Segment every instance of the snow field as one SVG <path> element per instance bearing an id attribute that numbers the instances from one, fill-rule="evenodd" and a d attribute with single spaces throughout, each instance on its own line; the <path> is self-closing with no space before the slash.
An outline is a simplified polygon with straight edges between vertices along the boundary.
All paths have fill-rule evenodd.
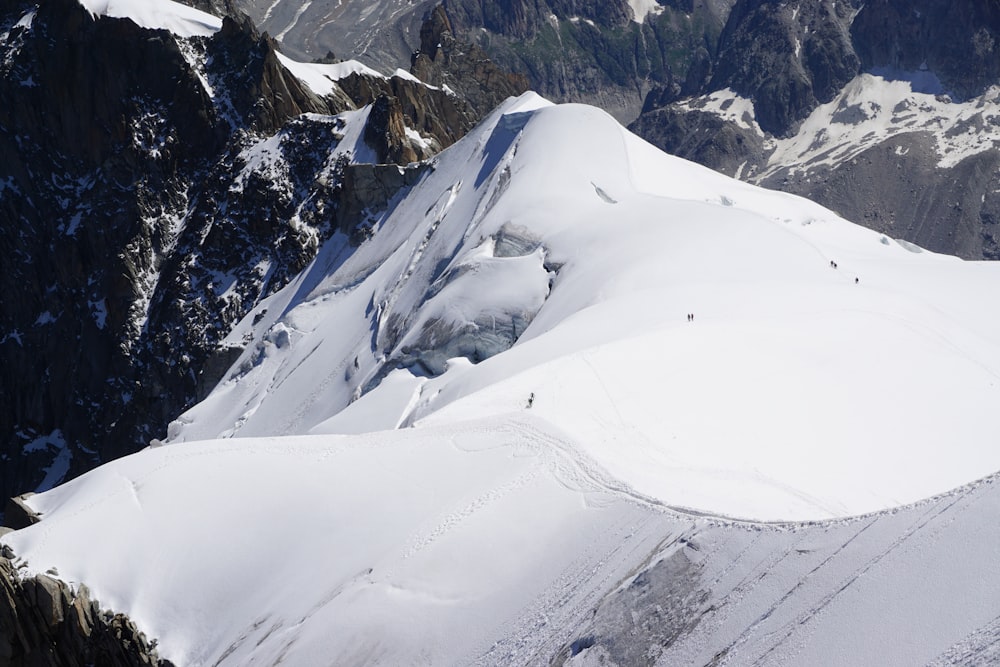
<path id="1" fill-rule="evenodd" d="M 228 665 L 285 657 L 292 664 L 312 664 L 330 654 L 369 663 L 464 662 L 492 646 L 488 640 L 540 591 L 555 584 L 563 568 L 614 551 L 628 525 L 645 511 L 599 488 L 558 479 L 551 471 L 566 465 L 537 445 L 530 431 L 521 433 L 499 420 L 439 429 L 409 429 L 372 436 L 318 436 L 193 443 L 157 448 L 114 462 L 39 498 L 34 506 L 45 515 L 44 529 L 22 531 L 8 540 L 19 553 L 30 554 L 31 564 L 58 563 L 61 577 L 71 582 L 86 582 L 103 605 L 126 610 L 152 636 L 161 637 L 161 654 L 182 665 L 213 664 L 225 655 Z M 596 559 L 591 568 L 634 567 L 632 562 L 605 564 Z"/>

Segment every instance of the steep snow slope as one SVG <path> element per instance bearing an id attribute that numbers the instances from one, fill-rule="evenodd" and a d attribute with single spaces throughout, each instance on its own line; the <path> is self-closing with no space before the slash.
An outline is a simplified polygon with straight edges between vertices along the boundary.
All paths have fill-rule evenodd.
<path id="1" fill-rule="evenodd" d="M 332 241 L 307 270 L 238 326 L 229 339 L 247 350 L 215 392 L 171 426 L 170 443 L 115 462 L 31 500 L 43 522 L 3 538 L 37 572 L 54 566 L 70 582 L 86 582 L 103 604 L 129 613 L 177 664 L 364 664 L 600 664 L 603 655 L 619 663 L 730 664 L 908 664 L 988 653 L 995 637 L 1000 583 L 994 565 L 1000 542 L 992 521 L 1000 498 L 992 479 L 907 508 L 819 523 L 761 524 L 692 516 L 675 507 L 761 519 L 842 517 L 944 492 L 1000 468 L 990 437 L 1000 363 L 1000 319 L 986 297 L 1000 287 L 1000 267 L 934 255 L 863 230 L 802 199 L 757 189 L 657 152 L 595 108 L 549 105 L 530 94 L 505 104 L 469 136 L 436 158 L 433 168 L 377 222 L 371 238 L 355 250 Z M 874 618 L 881 623 L 885 644 L 866 634 Z"/>
<path id="2" fill-rule="evenodd" d="M 999 267 L 920 252 L 846 222 L 808 201 L 743 185 L 654 150 L 594 108 L 550 107 L 530 95 L 508 105 L 436 163 L 434 170 L 377 225 L 373 239 L 352 254 L 332 243 L 305 274 L 231 333 L 230 343 L 251 342 L 228 378 L 208 399 L 172 424 L 169 441 L 308 433 L 349 433 L 425 423 L 440 424 L 523 409 L 534 392 L 532 409 L 636 492 L 675 506 L 764 519 L 814 518 L 872 511 L 941 492 L 1000 468 L 1000 456 L 991 445 L 990 414 L 1000 395 L 1000 321 L 986 297 L 1000 286 Z"/>

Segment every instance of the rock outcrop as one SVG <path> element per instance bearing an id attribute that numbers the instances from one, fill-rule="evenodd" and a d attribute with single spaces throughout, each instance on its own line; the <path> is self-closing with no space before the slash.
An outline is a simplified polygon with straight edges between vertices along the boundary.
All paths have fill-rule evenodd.
<path id="1" fill-rule="evenodd" d="M 289 0 L 243 0 L 241 6 L 265 28 L 281 34 L 289 48 L 308 58 L 321 58 L 330 50 L 339 54 L 362 53 L 367 62 L 389 69 L 400 66 L 414 45 L 429 63 L 414 63 L 414 73 L 433 84 L 432 63 L 439 62 L 438 44 L 448 57 L 464 56 L 471 70 L 479 58 L 467 46 L 453 51 L 447 39 L 437 40 L 431 35 L 449 33 L 457 42 L 473 45 L 502 69 L 525 76 L 530 87 L 552 100 L 587 102 L 603 107 L 625 123 L 637 116 L 647 91 L 690 82 L 699 86 L 708 76 L 718 38 L 734 0 L 663 0 L 638 22 L 627 0 L 442 0 L 420 0 L 413 2 L 348 0 L 333 4 L 313 3 L 306 8 Z M 461 88 L 447 84 L 466 96 L 475 97 L 475 87 Z M 489 72 L 483 80 L 494 81 Z"/>
<path id="2" fill-rule="evenodd" d="M 519 0 L 498 3 L 481 0 L 443 0 L 442 6 L 457 38 L 475 43 L 501 67 L 526 75 L 532 88 L 554 101 L 574 101 L 600 105 L 625 123 L 635 118 L 648 91 L 679 91 L 683 85 L 694 86 L 709 75 L 710 62 L 714 59 L 719 36 L 733 0 L 699 0 L 691 2 L 663 2 L 641 22 L 633 21 L 633 9 L 625 0 L 606 1 L 588 0 L 527 2 Z"/>
<path id="3" fill-rule="evenodd" d="M 738 175 L 741 165 L 762 165 L 770 153 L 766 145 L 766 137 L 746 124 L 732 122 L 716 114 L 699 109 L 699 99 L 686 106 L 671 105 L 644 113 L 630 126 L 630 130 L 652 143 L 680 156 L 729 175 Z"/>
<path id="4" fill-rule="evenodd" d="M 453 90 L 473 108 L 477 116 L 485 115 L 507 97 L 519 95 L 529 89 L 529 82 L 525 76 L 508 72 L 495 65 L 476 44 L 458 42 L 444 7 L 439 5 L 433 9 L 425 19 L 420 32 L 420 46 L 411 58 L 411 72 L 423 81 L 436 86 L 446 86 Z"/>
<path id="5" fill-rule="evenodd" d="M 0 135 L 0 240 L 6 261 L 0 285 L 6 296 L 0 305 L 0 383 L 8 398 L 0 408 L 1 451 L 7 462 L 0 471 L 0 490 L 7 495 L 48 486 L 145 445 L 193 397 L 199 366 L 221 331 L 191 344 L 197 333 L 220 324 L 219 316 L 171 319 L 172 306 L 191 293 L 167 293 L 171 281 L 186 282 L 194 275 L 171 260 L 185 247 L 184 232 L 205 216 L 226 218 L 208 200 L 224 169 L 234 167 L 240 148 L 303 112 L 328 113 L 354 107 L 346 94 L 320 99 L 278 64 L 272 43 L 245 20 L 225 19 L 215 36 L 181 39 L 165 31 L 144 29 L 127 19 L 94 16 L 74 0 L 46 0 L 36 6 L 9 2 L 0 19 L 8 29 L 2 42 Z M 274 230 L 257 236 L 279 277 L 304 264 L 316 240 Z M 212 265 L 212 239 L 200 238 L 197 267 Z M 221 315 L 222 321 L 241 316 L 242 304 Z M 262 184 L 256 191 L 269 198 L 272 184 Z"/>
<path id="6" fill-rule="evenodd" d="M 33 493 L 29 492 L 9 499 L 4 510 L 3 526 L 14 530 L 18 530 L 40 522 L 40 516 L 25 502 Z"/>
<path id="7" fill-rule="evenodd" d="M 342 180 L 340 205 L 338 209 L 342 227 L 350 227 L 353 242 L 359 243 L 371 235 L 377 213 L 386 210 L 393 197 L 404 188 L 414 185 L 429 168 L 428 163 L 423 162 L 409 165 L 405 167 L 392 164 L 359 164 L 347 165 L 344 170 Z"/>
<path id="8" fill-rule="evenodd" d="M 12 552 L 4 546 L 4 554 L 0 558 L 0 665 L 7 667 L 63 667 L 93 665 L 105 667 L 172 667 L 172 663 L 158 657 L 155 640 L 150 640 L 124 615 L 101 609 L 98 601 L 91 598 L 85 584 L 75 589 L 56 578 L 45 574 L 22 578 Z"/>

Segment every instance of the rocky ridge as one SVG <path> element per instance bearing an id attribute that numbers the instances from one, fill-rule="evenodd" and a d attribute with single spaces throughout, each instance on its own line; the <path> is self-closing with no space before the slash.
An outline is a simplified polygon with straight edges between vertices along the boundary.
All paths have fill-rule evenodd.
<path id="1" fill-rule="evenodd" d="M 220 344 L 232 325 L 309 263 L 323 241 L 339 233 L 349 242 L 363 237 L 366 221 L 420 173 L 404 167 L 454 142 L 478 120 L 479 110 L 444 88 L 425 85 L 405 71 L 389 77 L 361 69 L 291 65 L 246 17 L 226 15 L 213 34 L 186 36 L 140 27 L 130 20 L 93 15 L 73 0 L 46 0 L 36 5 L 12 2 L 0 14 L 0 90 L 7 103 L 0 112 L 0 244 L 6 263 L 0 282 L 5 297 L 0 307 L 0 384 L 6 399 L 0 411 L 0 495 L 47 488 L 162 437 L 166 423 L 213 387 L 239 351 Z"/>
<path id="2" fill-rule="evenodd" d="M 74 588 L 56 578 L 45 574 L 22 577 L 19 570 L 23 566 L 6 546 L 0 561 L 0 664 L 11 667 L 51 665 L 55 666 L 100 665 L 110 667 L 172 667 L 172 663 L 157 656 L 156 640 L 150 640 L 124 615 L 101 609 L 99 601 L 93 599 L 85 585 Z"/>
<path id="3" fill-rule="evenodd" d="M 717 56 L 716 47 L 732 0 L 671 1 L 659 3 L 647 16 L 636 16 L 630 3 L 623 0 L 608 2 L 552 0 L 548 2 L 459 0 L 444 0 L 441 4 L 460 39 L 473 41 L 500 66 L 526 75 L 532 88 L 554 101 L 576 101 L 600 106 L 625 123 L 635 118 L 647 94 L 652 90 L 695 89 L 708 74 L 707 66 Z"/>

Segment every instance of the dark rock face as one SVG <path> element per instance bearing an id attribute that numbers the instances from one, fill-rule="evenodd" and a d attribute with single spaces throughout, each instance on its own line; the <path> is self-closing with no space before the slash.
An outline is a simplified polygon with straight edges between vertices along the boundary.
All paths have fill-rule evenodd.
<path id="1" fill-rule="evenodd" d="M 732 0 L 698 0 L 661 3 L 660 12 L 648 15 L 643 23 L 632 22 L 632 11 L 627 3 L 587 0 L 491 3 L 480 0 L 445 0 L 442 4 L 456 36 L 474 42 L 502 67 L 526 75 L 531 87 L 554 101 L 577 101 L 599 105 L 626 123 L 637 115 L 647 92 L 654 89 L 660 97 L 679 91 L 682 85 L 694 86 L 706 79 Z"/>
<path id="2" fill-rule="evenodd" d="M 625 0 L 613 0 L 602 2 L 593 2 L 586 0 L 500 0 L 496 1 L 473 0 L 446 4 L 447 11 L 462 26 L 478 26 L 503 36 L 519 40 L 532 39 L 538 35 L 540 29 L 549 22 L 551 15 L 566 19 L 576 17 L 610 27 L 622 27 L 631 20 L 632 11 Z"/>
<path id="3" fill-rule="evenodd" d="M 424 15 L 435 4 L 436 0 L 354 0 L 304 3 L 298 0 L 235 0 L 240 10 L 249 14 L 261 28 L 277 38 L 282 43 L 282 52 L 304 61 L 323 59 L 331 52 L 337 57 L 359 59 L 381 71 L 391 71 L 398 67 L 405 67 L 413 50 L 419 42 L 419 33 Z"/>
<path id="4" fill-rule="evenodd" d="M 225 82 L 228 93 L 228 101 L 235 116 L 232 120 L 237 127 L 249 126 L 260 132 L 269 133 L 279 130 L 285 120 L 306 112 L 335 113 L 350 107 L 351 103 L 344 97 L 330 101 L 320 99 L 304 84 L 282 67 L 278 60 L 275 42 L 267 35 L 259 35 L 251 20 L 244 14 L 238 18 L 224 17 L 221 30 L 206 44 L 206 69 L 210 80 Z"/>
<path id="5" fill-rule="evenodd" d="M 127 120 L 155 107 L 169 124 L 179 126 L 173 143 L 184 143 L 196 147 L 195 158 L 212 153 L 224 137 L 215 131 L 207 110 L 211 106 L 205 95 L 189 76 L 181 76 L 188 68 L 175 42 L 165 33 L 148 34 L 130 21 L 115 19 L 95 21 L 80 4 L 69 0 L 56 0 L 40 4 L 30 28 L 14 27 L 7 41 L 8 49 L 16 49 L 16 56 L 4 65 L 4 99 L 19 101 L 0 110 L 0 123 L 7 130 L 8 140 L 41 125 L 48 131 L 31 137 L 36 141 L 10 157 L 18 162 L 32 162 L 38 154 L 57 153 L 81 167 L 98 167 L 114 156 L 122 162 L 116 175 L 124 177 L 137 158 Z M 4 24 L 11 25 L 28 9 L 27 5 L 9 5 L 3 17 Z M 19 175 L 31 165 L 18 164 L 11 170 Z M 172 153 L 165 156 L 167 164 L 174 167 L 177 158 Z M 53 51 L 48 45 L 56 41 L 65 47 Z M 98 81 L 105 83 L 100 88 L 92 84 Z M 189 108 L 197 111 L 188 117 Z"/>
<path id="6" fill-rule="evenodd" d="M 407 163 L 414 162 L 418 159 L 416 153 L 406 140 L 402 109 L 398 99 L 383 94 L 376 99 L 371 108 L 365 129 L 365 141 L 376 150 L 377 154 L 384 157 L 380 162 Z"/>
<path id="7" fill-rule="evenodd" d="M 295 113 L 335 111 L 339 100 L 321 100 L 276 66 L 273 48 L 248 25 L 229 20 L 216 36 L 182 41 L 163 31 L 143 30 L 127 19 L 95 18 L 72 0 L 41 2 L 31 23 L 11 29 L 3 46 L 6 55 L 0 85 L 6 103 L 0 113 L 0 171 L 0 244 L 9 260 L 0 278 L 0 287 L 9 295 L 0 306 L 0 382 L 6 399 L 0 409 L 1 456 L 0 493 L 9 496 L 29 488 L 49 486 L 106 460 L 141 448 L 193 395 L 199 363 L 221 331 L 201 340 L 198 334 L 218 322 L 240 316 L 244 304 L 193 320 L 171 316 L 183 292 L 168 293 L 166 286 L 191 280 L 171 256 L 187 246 L 183 232 L 216 215 L 208 190 L 218 183 L 230 146 L 279 126 Z M 282 275 L 307 261 L 309 245 L 269 224 L 272 231 L 256 237 Z M 209 96 L 189 58 L 213 62 L 201 75 L 212 81 L 217 97 Z M 1 22 L 10 27 L 21 19 L 28 6 L 8 5 Z M 196 243 L 201 259 L 217 239 L 200 238 Z M 256 90 L 257 100 L 234 92 Z M 246 68 L 234 59 L 247 56 Z"/>
<path id="8" fill-rule="evenodd" d="M 173 664 L 158 657 L 154 641 L 149 641 L 133 622 L 123 615 L 101 610 L 98 601 L 91 599 L 86 585 L 74 590 L 61 581 L 45 574 L 22 579 L 8 549 L 0 561 L 0 664 L 12 667 L 99 665 L 110 667 L 130 667 L 141 666 L 169 667 Z"/>
<path id="9" fill-rule="evenodd" d="M 357 164 L 347 165 L 343 171 L 340 203 L 338 215 L 342 221 L 342 227 L 351 227 L 352 242 L 359 243 L 371 235 L 375 219 L 368 216 L 373 212 L 385 210 L 394 196 L 404 188 L 414 185 L 429 168 L 427 162 L 408 165 L 404 167 L 393 164 Z"/>
<path id="10" fill-rule="evenodd" d="M 764 137 L 758 133 L 740 125 L 727 121 L 715 114 L 702 112 L 695 109 L 680 109 L 673 107 L 666 107 L 641 115 L 629 129 L 669 153 L 677 155 L 724 173 L 732 175 L 739 173 L 741 165 L 760 165 L 769 153 L 764 144 Z"/>
<path id="11" fill-rule="evenodd" d="M 450 20 L 442 6 L 438 6 L 425 18 L 420 35 L 420 48 L 412 55 L 411 70 L 421 80 L 436 86 L 447 86 L 458 93 L 475 111 L 476 115 L 481 117 L 490 111 L 507 97 L 519 95 L 529 89 L 528 80 L 523 75 L 511 74 L 492 63 L 477 45 L 457 42 Z"/>
<path id="12" fill-rule="evenodd" d="M 848 30 L 854 9 L 846 2 L 809 2 L 787 3 L 776 0 L 739 0 L 733 8 L 721 37 L 715 73 L 708 85 L 709 91 L 730 88 L 755 101 L 758 122 L 764 130 L 776 135 L 785 134 L 819 104 L 830 101 L 837 92 L 858 73 L 860 63 L 851 43 Z"/>
<path id="13" fill-rule="evenodd" d="M 657 8 L 640 23 L 633 22 L 633 12 L 627 0 L 415 0 L 348 0 L 336 3 L 313 3 L 306 7 L 293 0 L 240 0 L 240 6 L 272 34 L 280 34 L 287 49 L 306 58 L 322 58 L 330 51 L 387 69 L 397 68 L 417 45 L 422 53 L 432 56 L 436 41 L 426 48 L 427 23 L 421 19 L 441 6 L 454 38 L 477 46 L 503 69 L 525 75 L 531 88 L 556 102 L 573 101 L 597 104 L 625 122 L 635 119 L 647 91 L 690 81 L 693 87 L 706 81 L 721 31 L 734 0 L 660 0 Z"/>
<path id="14" fill-rule="evenodd" d="M 435 152 L 452 144 L 472 128 L 482 115 L 464 99 L 441 90 L 431 90 L 410 78 L 394 76 L 387 80 L 352 74 L 337 82 L 358 105 L 372 104 L 384 97 L 383 108 L 370 119 L 376 131 L 395 133 L 393 141 L 399 144 L 406 143 L 406 138 L 399 134 L 401 127 L 398 123 L 390 123 L 389 107 L 397 106 L 405 126 L 417 130 L 430 142 Z M 380 150 L 377 160 L 382 163 L 391 162 L 385 143 Z M 428 153 L 419 146 L 410 146 L 420 159 L 428 157 Z"/>
<path id="15" fill-rule="evenodd" d="M 240 349 L 238 344 L 222 343 L 233 324 L 307 265 L 323 241 L 339 232 L 359 240 L 364 221 L 352 181 L 342 178 L 349 160 L 330 158 L 344 135 L 344 121 L 328 115 L 375 102 L 366 133 L 379 162 L 407 162 L 425 158 L 460 138 L 478 119 L 478 111 L 454 95 L 409 79 L 354 76 L 321 98 L 281 66 L 272 38 L 259 34 L 246 18 L 227 16 L 214 36 L 181 39 L 163 30 L 144 30 L 128 20 L 93 16 L 73 0 L 43 0 L 32 18 L 30 4 L 8 3 L 0 12 L 0 94 L 6 102 L 0 109 L 0 248 L 6 263 L 0 275 L 0 395 L 0 496 L 47 488 L 162 437 L 167 423 L 213 387 Z M 405 180 L 386 179 L 382 186 L 406 187 Z"/>
<path id="16" fill-rule="evenodd" d="M 11 529 L 16 530 L 30 526 L 40 521 L 40 516 L 26 504 L 25 500 L 33 494 L 29 492 L 20 496 L 10 498 L 5 508 L 3 525 Z"/>
<path id="17" fill-rule="evenodd" d="M 238 18 L 243 14 L 234 0 L 189 0 L 186 4 L 209 14 L 220 17 L 227 16 Z"/>
<path id="18" fill-rule="evenodd" d="M 1000 4 L 989 0 L 917 0 L 910 2 L 875 0 L 864 4 L 851 27 L 851 35 L 865 69 L 885 67 L 903 71 L 929 70 L 938 77 L 946 90 L 962 100 L 977 96 L 1000 80 Z"/>

